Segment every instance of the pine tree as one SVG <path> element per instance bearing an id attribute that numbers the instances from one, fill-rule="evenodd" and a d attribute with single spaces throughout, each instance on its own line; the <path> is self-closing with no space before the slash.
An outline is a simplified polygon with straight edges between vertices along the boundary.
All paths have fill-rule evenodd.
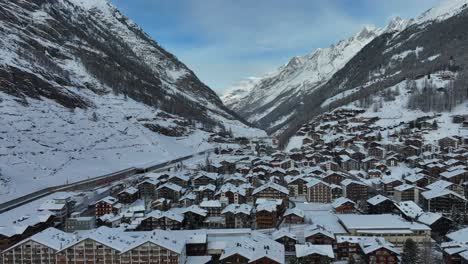
<path id="1" fill-rule="evenodd" d="M 97 112 L 93 112 L 91 119 L 91 121 L 96 122 L 98 121 L 98 117 L 96 113 Z"/>
<path id="2" fill-rule="evenodd" d="M 402 257 L 401 262 L 403 264 L 412 264 L 417 263 L 418 259 L 419 251 L 416 243 L 411 239 L 407 239 L 404 244 L 403 249 Z"/>

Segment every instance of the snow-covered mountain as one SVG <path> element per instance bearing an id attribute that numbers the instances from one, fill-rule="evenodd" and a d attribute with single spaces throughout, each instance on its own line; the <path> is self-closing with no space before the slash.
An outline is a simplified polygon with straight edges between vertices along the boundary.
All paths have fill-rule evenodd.
<path id="1" fill-rule="evenodd" d="M 451 81 L 452 88 L 440 87 L 435 84 L 425 83 L 425 87 L 415 95 L 411 102 L 413 108 L 416 101 L 417 109 L 427 112 L 449 111 L 456 105 L 462 104 L 468 94 L 462 91 L 468 82 L 468 50 L 466 45 L 468 17 L 468 0 L 445 0 L 439 5 L 425 12 L 418 18 L 405 23 L 402 30 L 381 34 L 376 37 L 357 53 L 338 71 L 324 84 L 316 88 L 311 92 L 303 95 L 301 108 L 281 125 L 274 128 L 283 145 L 301 126 L 320 114 L 357 101 L 371 103 L 378 98 L 382 98 L 382 93 L 390 93 L 389 88 L 401 83 L 409 84 L 427 75 L 429 80 L 435 75 L 441 75 L 443 79 Z M 395 103 L 403 109 L 407 108 L 405 101 Z"/>
<path id="2" fill-rule="evenodd" d="M 465 64 L 465 49 L 460 41 L 467 32 L 462 27 L 467 11 L 468 0 L 444 0 L 437 6 L 425 12 L 416 19 L 405 20 L 398 17 L 394 19 L 386 26 L 380 29 L 368 25 L 354 36 L 324 49 L 319 49 L 308 55 L 293 58 L 274 73 L 263 77 L 246 95 L 232 97 L 230 92 L 221 98 L 231 98 L 225 101 L 226 105 L 248 120 L 271 133 L 279 135 L 286 130 L 293 130 L 321 111 L 326 111 L 335 106 L 338 94 L 344 98 L 357 97 L 363 94 L 361 87 L 376 89 L 391 86 L 405 78 L 414 78 L 425 72 L 435 72 L 448 66 L 450 57 L 454 57 L 459 66 Z M 362 91 L 357 93 L 352 91 Z"/>
<path id="3" fill-rule="evenodd" d="M 239 136 L 266 135 L 263 131 L 251 127 L 234 113 L 225 107 L 219 97 L 196 77 L 194 73 L 174 56 L 161 47 L 136 25 L 105 0 L 1 0 L 0 5 L 0 202 L 48 186 L 75 181 L 144 163 L 168 160 L 213 147 L 207 140 L 211 132 L 227 129 Z"/>
<path id="4" fill-rule="evenodd" d="M 261 127 L 265 129 L 270 129 L 284 122 L 299 109 L 302 103 L 301 99 L 304 95 L 310 92 L 324 84 L 356 54 L 365 46 L 376 37 L 384 33 L 400 31 L 406 27 L 410 22 L 397 17 L 390 22 L 385 28 L 377 28 L 373 26 L 365 26 L 354 36 L 323 49 L 319 49 L 307 55 L 294 57 L 288 63 L 281 67 L 275 72 L 262 77 L 260 80 L 256 79 L 253 87 L 248 85 L 248 89 L 240 89 L 229 90 L 222 98 L 224 102 L 228 107 L 237 112 L 251 122 L 256 123 Z"/>
<path id="5" fill-rule="evenodd" d="M 236 84 L 226 89 L 226 91 L 221 97 L 221 98 L 225 105 L 234 105 L 242 98 L 249 94 L 252 89 L 260 82 L 262 78 L 256 77 L 249 77 L 242 80 Z"/>

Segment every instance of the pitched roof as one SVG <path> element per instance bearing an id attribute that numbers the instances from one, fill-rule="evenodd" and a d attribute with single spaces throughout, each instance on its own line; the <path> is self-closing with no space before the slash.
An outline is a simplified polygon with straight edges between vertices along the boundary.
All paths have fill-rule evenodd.
<path id="1" fill-rule="evenodd" d="M 287 195 L 289 194 L 289 190 L 285 187 L 270 181 L 263 185 L 253 190 L 252 195 L 254 195 L 260 192 L 269 188 L 271 188 L 283 193 Z"/>
<path id="2" fill-rule="evenodd" d="M 330 258 L 333 259 L 335 258 L 332 246 L 330 245 L 315 245 L 308 242 L 305 244 L 297 244 L 295 245 L 296 253 L 296 257 L 298 258 L 317 254 L 315 255 L 325 256 Z"/>

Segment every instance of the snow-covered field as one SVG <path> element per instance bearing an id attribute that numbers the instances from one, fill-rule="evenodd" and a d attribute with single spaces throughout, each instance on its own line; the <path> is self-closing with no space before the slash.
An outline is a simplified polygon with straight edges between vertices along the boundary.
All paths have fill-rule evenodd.
<path id="1" fill-rule="evenodd" d="M 77 181 L 152 162 L 162 162 L 214 147 L 207 140 L 210 133 L 195 129 L 190 135 L 182 137 L 169 137 L 153 132 L 142 125 L 146 120 L 164 127 L 175 126 L 171 118 L 165 120 L 156 116 L 159 111 L 125 97 L 112 95 L 98 96 L 91 92 L 81 91 L 81 93 L 101 107 L 86 110 L 78 109 L 71 111 L 49 100 L 38 100 L 28 99 L 29 106 L 24 106 L 17 102 L 16 98 L 0 93 L 0 141 L 0 162 L 1 166 L 0 203 L 43 188 Z M 241 125 L 236 121 L 224 120 L 227 127 L 232 129 L 234 134 L 248 136 L 264 136 L 265 132 Z"/>

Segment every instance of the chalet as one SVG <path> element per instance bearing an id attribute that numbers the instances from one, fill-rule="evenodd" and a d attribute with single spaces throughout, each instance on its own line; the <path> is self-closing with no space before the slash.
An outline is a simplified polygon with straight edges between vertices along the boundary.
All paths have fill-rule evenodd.
<path id="1" fill-rule="evenodd" d="M 320 176 L 321 180 L 329 184 L 333 184 L 340 185 L 342 181 L 346 179 L 346 177 L 343 173 L 335 171 L 330 171 L 325 174 L 321 175 Z"/>
<path id="2" fill-rule="evenodd" d="M 281 185 L 271 182 L 267 182 L 267 183 L 253 190 L 252 194 L 254 197 L 254 199 L 262 198 L 275 199 L 282 199 L 285 201 L 287 201 L 289 197 L 289 190 L 285 187 Z"/>
<path id="3" fill-rule="evenodd" d="M 394 188 L 394 193 L 393 197 L 396 202 L 409 201 L 413 201 L 419 204 L 419 200 L 420 188 L 416 186 L 408 184 L 402 184 Z"/>
<path id="4" fill-rule="evenodd" d="M 256 210 L 255 219 L 256 223 L 256 227 L 259 229 L 276 228 L 279 223 L 278 210 L 278 206 L 276 202 L 271 200 L 269 200 L 257 205 Z"/>
<path id="5" fill-rule="evenodd" d="M 224 183 L 230 183 L 234 185 L 239 186 L 240 185 L 248 182 L 247 176 L 242 175 L 238 173 L 234 173 L 236 174 L 229 175 L 226 179 L 225 177 Z"/>
<path id="6" fill-rule="evenodd" d="M 156 189 L 160 183 L 159 180 L 152 178 L 148 178 L 138 184 L 137 186 L 139 194 L 139 198 L 140 197 L 148 199 L 152 199 L 156 197 Z"/>
<path id="7" fill-rule="evenodd" d="M 332 204 L 333 210 L 334 208 L 335 213 L 340 214 L 344 214 L 355 213 L 356 211 L 356 203 L 351 200 L 344 197 L 340 197 L 340 198 L 335 199 Z"/>
<path id="8" fill-rule="evenodd" d="M 168 199 L 174 201 L 178 201 L 181 197 L 184 192 L 185 192 L 185 188 L 182 187 L 176 184 L 169 182 L 167 182 L 157 188 L 157 198 L 163 198 Z"/>
<path id="9" fill-rule="evenodd" d="M 465 212 L 467 207 L 467 199 L 463 196 L 449 189 L 444 189 L 436 188 L 421 193 L 423 208 L 428 211 L 432 212 L 436 212 L 451 213 L 454 208 L 462 212 Z"/>
<path id="10" fill-rule="evenodd" d="M 369 148 L 368 152 L 369 156 L 374 157 L 380 160 L 384 158 L 385 150 L 384 148 L 380 147 L 371 147 L 373 148 Z"/>
<path id="11" fill-rule="evenodd" d="M 202 209 L 206 210 L 208 214 L 206 215 L 209 217 L 219 217 L 223 208 L 223 206 L 219 200 L 203 200 L 199 205 Z"/>
<path id="12" fill-rule="evenodd" d="M 375 164 L 376 164 L 380 161 L 374 157 L 367 157 L 361 161 L 361 169 L 365 170 L 366 171 L 370 170 L 375 168 Z"/>
<path id="13" fill-rule="evenodd" d="M 410 146 L 405 146 L 401 151 L 402 155 L 406 156 L 407 157 L 413 156 L 417 156 L 421 153 L 420 148 L 417 147 L 412 145 L 408 145 Z"/>
<path id="14" fill-rule="evenodd" d="M 167 199 L 163 198 L 158 198 L 160 199 L 153 200 L 151 203 L 151 207 L 154 211 L 155 210 L 165 211 L 169 209 L 171 205 L 171 201 Z"/>
<path id="15" fill-rule="evenodd" d="M 404 180 L 405 180 L 407 184 L 414 185 L 422 188 L 428 185 L 429 181 L 429 180 L 426 175 L 419 173 L 421 174 L 416 174 L 405 177 Z"/>
<path id="16" fill-rule="evenodd" d="M 205 186 L 209 184 L 211 184 L 215 186 L 217 185 L 218 175 L 214 173 L 199 172 L 194 178 L 193 181 L 193 186 L 197 187 L 201 186 Z"/>
<path id="17" fill-rule="evenodd" d="M 354 202 L 367 200 L 368 198 L 368 186 L 362 182 L 349 179 L 345 179 L 341 184 L 341 185 L 343 189 L 343 193 L 344 197 L 348 198 Z"/>
<path id="18" fill-rule="evenodd" d="M 140 223 L 137 228 L 137 230 L 146 231 L 157 229 L 167 229 L 174 230 L 181 229 L 184 221 L 184 216 L 180 214 L 170 211 L 158 211 L 156 210 L 151 212 L 141 219 Z"/>
<path id="19" fill-rule="evenodd" d="M 171 175 L 170 176 L 168 179 L 168 182 L 171 183 L 178 185 L 185 188 L 189 187 L 190 177 L 183 172 L 184 173 L 179 173 Z"/>
<path id="20" fill-rule="evenodd" d="M 225 183 L 227 184 L 222 185 L 220 189 L 216 192 L 214 196 L 215 198 L 223 201 L 225 200 L 230 204 L 232 203 L 241 204 L 246 202 L 246 191 L 244 188 L 236 186 L 230 183 Z"/>
<path id="21" fill-rule="evenodd" d="M 23 215 L 19 218 L 8 219 L 8 217 L 2 219 L 0 230 L 0 250 L 4 250 L 16 244 L 22 240 L 27 238 L 51 227 L 55 226 L 56 222 L 54 218 L 54 214 L 48 211 L 42 212 L 36 212 L 31 215 Z"/>
<path id="22" fill-rule="evenodd" d="M 133 187 L 130 187 L 125 189 L 116 195 L 120 203 L 125 204 L 130 204 L 136 201 L 139 197 L 139 191 L 137 188 Z"/>
<path id="23" fill-rule="evenodd" d="M 369 170 L 368 171 L 368 177 L 372 179 L 379 178 L 381 178 L 382 174 L 382 171 L 377 169 L 371 169 Z"/>
<path id="24" fill-rule="evenodd" d="M 294 208 L 287 209 L 283 215 L 284 223 L 289 224 L 302 224 L 304 223 L 305 215 L 304 211 L 296 207 Z"/>
<path id="25" fill-rule="evenodd" d="M 453 232 L 446 235 L 448 242 L 442 243 L 441 247 L 443 251 L 443 257 L 444 263 L 452 264 L 459 263 L 466 264 L 468 257 L 468 247 L 466 246 L 468 243 L 468 228 L 463 228 Z"/>
<path id="26" fill-rule="evenodd" d="M 282 244 L 284 247 L 286 252 L 294 252 L 295 250 L 295 246 L 298 242 L 298 239 L 296 235 L 287 228 L 283 228 L 273 232 L 271 236 L 273 240 L 277 241 L 277 242 Z"/>
<path id="27" fill-rule="evenodd" d="M 330 203 L 332 198 L 331 191 L 331 185 L 323 181 L 313 178 L 308 182 L 306 186 L 307 188 L 307 195 L 306 197 L 308 202 L 317 203 Z"/>
<path id="28" fill-rule="evenodd" d="M 313 244 L 320 245 L 334 245 L 336 241 L 335 240 L 335 234 L 322 225 L 316 225 L 316 224 L 309 227 L 304 230 L 304 238 L 306 242 L 309 242 Z"/>
<path id="29" fill-rule="evenodd" d="M 343 196 L 343 190 L 341 186 L 339 185 L 334 184 L 330 184 L 331 190 L 332 201 L 333 200 Z"/>
<path id="30" fill-rule="evenodd" d="M 401 250 L 395 247 L 393 244 L 386 242 L 384 238 L 378 237 L 373 237 L 359 243 L 360 254 L 365 263 L 388 264 L 395 264 L 399 263 L 399 257 L 401 253 Z"/>
<path id="31" fill-rule="evenodd" d="M 95 207 L 95 214 L 96 218 L 98 218 L 104 215 L 109 214 L 117 214 L 119 213 L 122 206 L 118 201 L 119 200 L 111 196 L 108 196 L 96 202 Z"/>
<path id="32" fill-rule="evenodd" d="M 195 191 L 195 192 L 197 196 L 197 201 L 199 202 L 205 199 L 209 200 L 213 199 L 215 194 L 216 188 L 216 186 L 212 184 L 207 184 L 209 185 L 199 186 Z"/>
<path id="33" fill-rule="evenodd" d="M 188 191 L 184 193 L 178 201 L 180 205 L 185 207 L 193 205 L 197 200 L 197 195 L 195 192 L 191 191 Z"/>
<path id="34" fill-rule="evenodd" d="M 338 158 L 338 163 L 340 164 L 340 168 L 347 171 L 352 170 L 359 170 L 360 164 L 358 161 L 353 159 L 347 155 L 340 155 Z"/>
<path id="35" fill-rule="evenodd" d="M 461 169 L 456 169 L 440 173 L 440 177 L 445 180 L 449 181 L 456 184 L 460 184 L 465 182 L 468 181 L 468 171 L 464 169 L 460 168 Z"/>
<path id="36" fill-rule="evenodd" d="M 395 154 L 394 156 L 390 156 L 386 158 L 386 165 L 391 167 L 398 166 L 399 162 L 399 160 Z"/>
<path id="37" fill-rule="evenodd" d="M 458 146 L 458 139 L 457 139 L 453 137 L 444 137 L 438 141 L 440 148 L 446 150 L 452 148 L 457 148 Z"/>
<path id="38" fill-rule="evenodd" d="M 391 213 L 395 210 L 395 206 L 393 201 L 386 197 L 382 195 L 377 195 L 367 200 L 367 210 L 369 214 L 382 214 Z"/>
<path id="39" fill-rule="evenodd" d="M 333 249 L 331 245 L 317 245 L 310 243 L 300 244 L 295 245 L 296 256 L 296 260 L 298 264 L 314 264 L 331 263 L 335 257 L 334 254 Z"/>
<path id="40" fill-rule="evenodd" d="M 387 196 L 393 196 L 394 194 L 394 189 L 395 187 L 400 185 L 403 184 L 402 180 L 392 177 L 385 177 L 381 179 L 382 187 L 382 189 Z"/>
<path id="41" fill-rule="evenodd" d="M 306 185 L 308 182 L 309 178 L 305 178 L 302 174 L 297 176 L 287 176 L 283 179 L 286 181 L 287 186 L 289 190 L 289 195 L 292 196 L 302 196 L 306 195 L 307 191 L 307 189 Z"/>
<path id="42" fill-rule="evenodd" d="M 250 235 L 242 236 L 237 239 L 229 240 L 221 254 L 219 261 L 220 264 L 235 263 L 248 263 L 281 264 L 285 264 L 285 259 L 284 246 L 264 235 L 257 233 L 253 233 Z"/>
<path id="43" fill-rule="evenodd" d="M 204 221 L 208 214 L 208 211 L 201 208 L 197 205 L 193 205 L 183 209 L 182 212 L 184 219 L 188 219 L 185 222 L 185 228 L 190 229 L 197 229 L 202 227 Z"/>
<path id="44" fill-rule="evenodd" d="M 252 225 L 252 206 L 245 204 L 230 204 L 225 208 L 223 209 L 221 213 L 225 218 L 226 224 L 226 228 L 250 228 Z"/>

